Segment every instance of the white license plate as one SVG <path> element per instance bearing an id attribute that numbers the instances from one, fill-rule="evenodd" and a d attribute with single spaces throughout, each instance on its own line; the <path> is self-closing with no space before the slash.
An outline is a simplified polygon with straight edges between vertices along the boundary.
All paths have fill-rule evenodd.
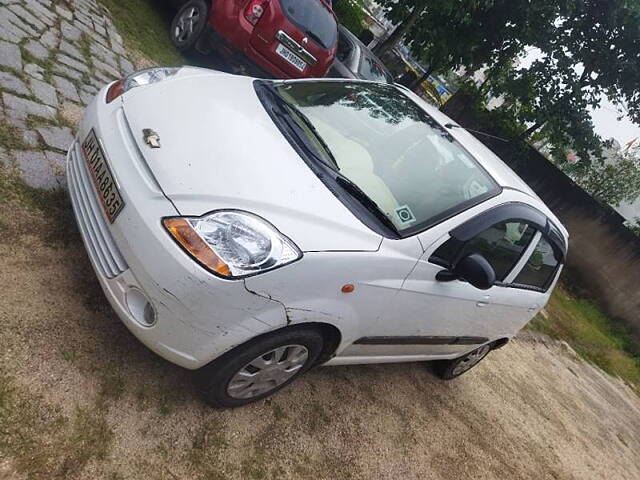
<path id="1" fill-rule="evenodd" d="M 93 129 L 92 129 L 82 144 L 82 150 L 85 161 L 104 211 L 111 224 L 120 212 L 124 206 L 124 202 L 117 187 L 110 169 L 106 162 L 104 153 Z"/>
<path id="2" fill-rule="evenodd" d="M 276 51 L 280 56 L 286 60 L 300 71 L 303 72 L 307 65 L 306 62 L 301 59 L 290 50 L 282 44 L 278 44 Z"/>

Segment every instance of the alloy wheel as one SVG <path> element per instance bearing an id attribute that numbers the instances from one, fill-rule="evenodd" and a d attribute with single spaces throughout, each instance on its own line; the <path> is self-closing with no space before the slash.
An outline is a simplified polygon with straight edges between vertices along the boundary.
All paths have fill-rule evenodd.
<path id="1" fill-rule="evenodd" d="M 200 17 L 200 13 L 196 7 L 186 8 L 180 16 L 175 27 L 174 34 L 175 39 L 180 43 L 184 43 L 189 40 L 194 33 L 197 24 Z"/>

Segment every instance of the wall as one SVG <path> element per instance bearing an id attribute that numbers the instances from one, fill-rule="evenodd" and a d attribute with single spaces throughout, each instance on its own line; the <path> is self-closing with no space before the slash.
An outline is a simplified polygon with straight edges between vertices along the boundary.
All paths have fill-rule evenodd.
<path id="1" fill-rule="evenodd" d="M 612 316 L 625 322 L 640 339 L 640 238 L 623 226 L 624 218 L 611 208 L 598 203 L 567 176 L 533 148 L 518 149 L 507 143 L 476 135 L 476 137 L 491 149 L 514 169 L 531 187 L 560 219 L 570 233 L 570 243 L 566 270 L 582 287 L 587 288 L 596 301 Z M 470 109 L 465 98 L 457 94 L 441 109 L 461 125 L 497 135 L 480 122 Z"/>

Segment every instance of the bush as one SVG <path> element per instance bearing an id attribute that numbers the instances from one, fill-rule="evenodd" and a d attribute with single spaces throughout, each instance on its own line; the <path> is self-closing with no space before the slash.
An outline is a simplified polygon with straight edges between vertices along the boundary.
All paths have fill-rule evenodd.
<path id="1" fill-rule="evenodd" d="M 340 23 L 357 36 L 362 32 L 365 15 L 362 8 L 362 0 L 334 0 L 333 5 L 333 9 Z"/>

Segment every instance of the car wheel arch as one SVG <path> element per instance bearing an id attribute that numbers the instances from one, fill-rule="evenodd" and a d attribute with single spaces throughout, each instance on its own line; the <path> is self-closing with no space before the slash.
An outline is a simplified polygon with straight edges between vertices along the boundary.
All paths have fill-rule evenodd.
<path id="1" fill-rule="evenodd" d="M 318 330 L 323 338 L 323 348 L 314 365 L 320 365 L 328 361 L 333 357 L 341 343 L 342 339 L 342 333 L 336 326 L 328 323 L 318 322 L 302 322 L 284 326 L 262 333 L 251 338 L 230 348 L 197 370 L 201 370 L 213 362 L 218 361 L 240 348 L 245 348 L 261 339 L 275 335 L 284 331 L 289 331 L 302 330 L 310 328 Z"/>

